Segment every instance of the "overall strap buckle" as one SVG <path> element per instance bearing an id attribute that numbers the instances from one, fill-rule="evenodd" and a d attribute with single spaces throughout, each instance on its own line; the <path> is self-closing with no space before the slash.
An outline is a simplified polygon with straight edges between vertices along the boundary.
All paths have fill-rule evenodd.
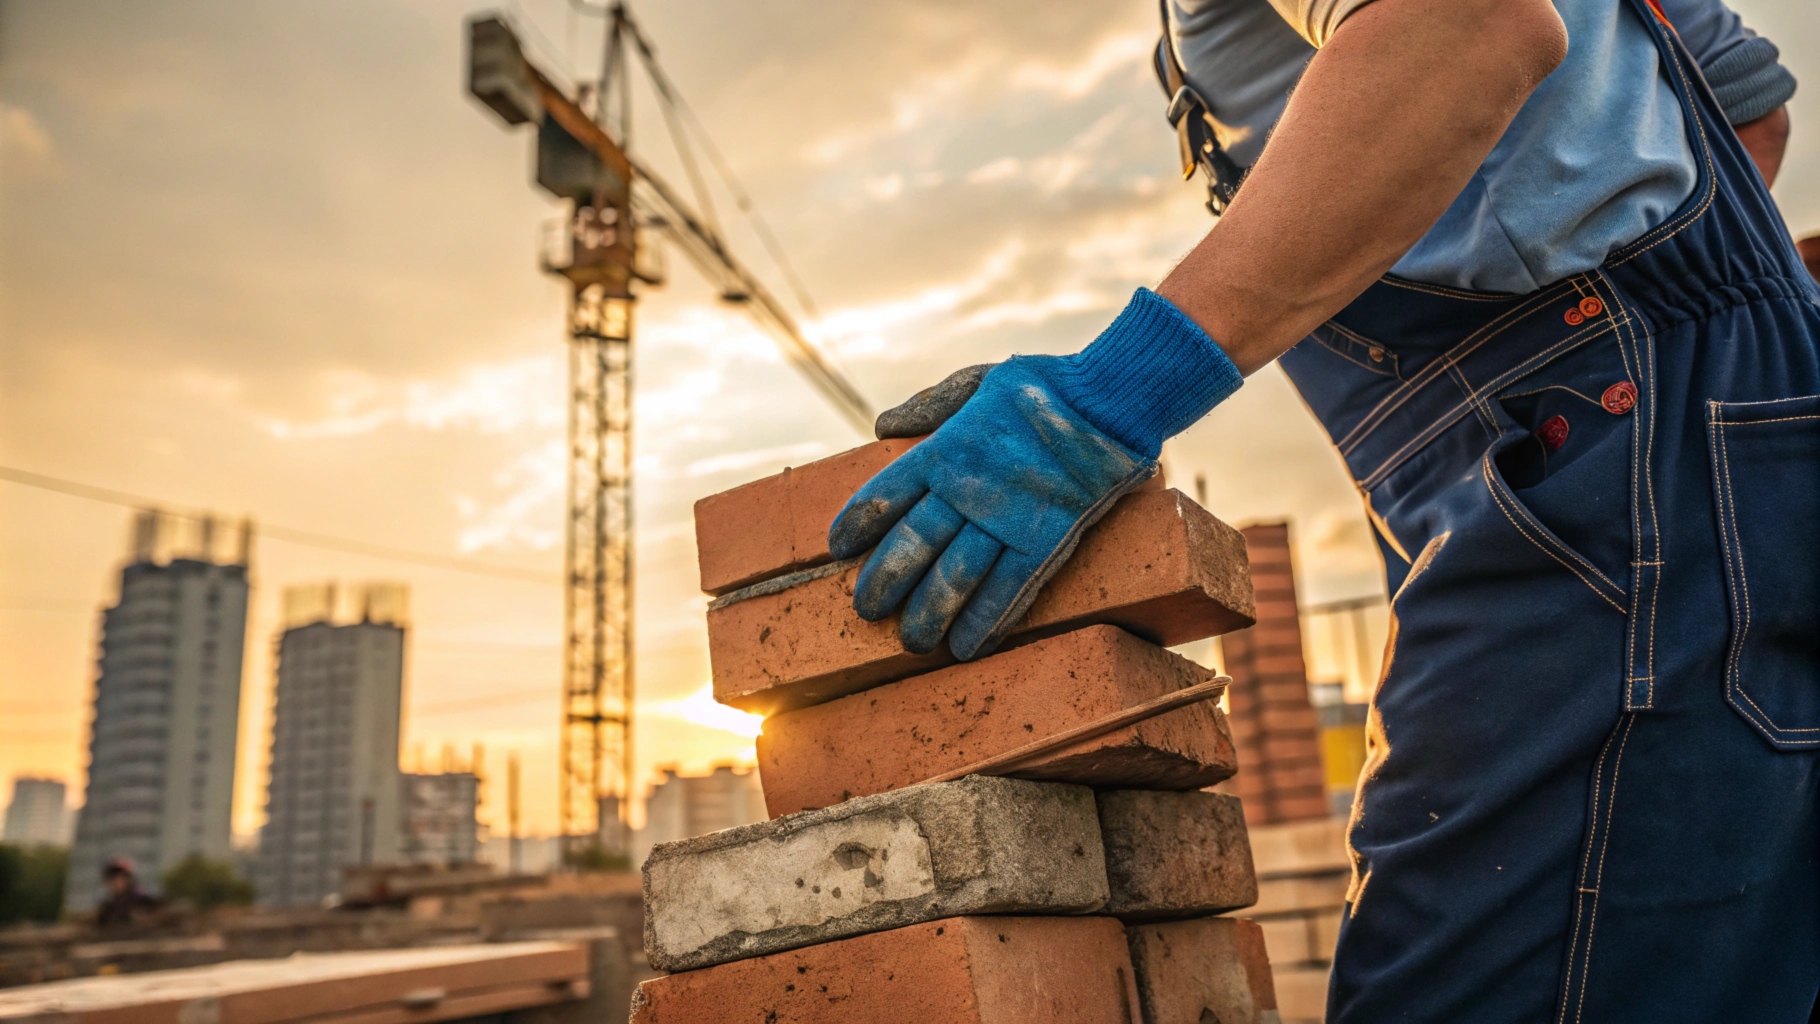
<path id="1" fill-rule="evenodd" d="M 1218 136 L 1225 127 L 1211 113 L 1207 103 L 1187 81 L 1170 38 L 1168 0 L 1160 0 L 1164 31 L 1153 56 L 1153 66 L 1163 90 L 1171 98 L 1165 115 L 1177 132 L 1183 180 L 1191 178 L 1197 166 L 1205 173 L 1208 190 L 1207 208 L 1216 217 L 1223 213 L 1236 195 L 1247 172 L 1219 145 Z"/>

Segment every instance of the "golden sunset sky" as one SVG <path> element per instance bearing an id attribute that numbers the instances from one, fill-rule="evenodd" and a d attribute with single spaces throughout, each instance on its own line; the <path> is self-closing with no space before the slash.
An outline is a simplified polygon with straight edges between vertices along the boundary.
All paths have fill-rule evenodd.
<path id="1" fill-rule="evenodd" d="M 245 832 L 259 824 L 279 596 L 285 585 L 328 579 L 406 581 L 413 603 L 405 751 L 484 742 L 495 779 L 510 748 L 524 755 L 527 825 L 554 829 L 564 420 L 563 285 L 536 270 L 537 233 L 562 210 L 529 185 L 530 135 L 505 130 L 465 94 L 463 19 L 490 7 L 457 0 L 313 0 L 309 3 L 8 0 L 0 5 L 0 464 L 270 523 L 548 573 L 549 583 L 509 580 L 261 540 L 255 556 L 235 822 Z M 879 408 L 961 366 L 1017 353 L 1073 351 L 1091 339 L 1138 285 L 1154 283 L 1208 225 L 1197 184 L 1182 185 L 1147 55 L 1158 29 L 1150 0 L 646 1 L 634 6 L 671 74 L 774 226 L 824 315 L 811 329 Z M 637 353 L 639 760 L 643 770 L 751 757 L 750 735 L 709 725 L 703 597 L 697 593 L 690 506 L 696 498 L 861 442 L 736 310 L 721 306 L 677 253 L 668 257 L 671 281 L 640 304 Z M 0 784 L 25 771 L 81 782 L 98 619 L 126 550 L 129 509 L 0 481 Z M 1318 430 L 1274 367 L 1165 451 L 1166 472 L 1184 490 L 1205 473 L 1211 510 L 1231 522 L 1287 517 L 1295 524 L 1304 597 L 1321 601 L 1375 592 L 1377 564 L 1353 490 Z M 1820 26 L 1810 0 L 1736 0 L 1748 23 L 1777 41 L 1805 86 L 1792 105 L 1796 136 L 1777 195 L 1797 232 L 1820 231 Z M 593 75 L 602 25 L 560 0 L 517 0 L 503 6 L 538 62 L 567 82 Z M 680 185 L 684 180 L 654 107 L 639 110 L 631 147 Z M 779 286 L 752 233 L 732 227 L 735 248 Z M 483 816 L 503 826 L 499 800 Z"/>

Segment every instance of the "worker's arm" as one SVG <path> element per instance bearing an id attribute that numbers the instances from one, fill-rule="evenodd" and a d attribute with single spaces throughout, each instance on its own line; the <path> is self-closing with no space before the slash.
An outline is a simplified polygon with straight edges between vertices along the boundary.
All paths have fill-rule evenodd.
<path id="1" fill-rule="evenodd" d="M 1390 268 L 1436 221 L 1462 190 L 1536 86 L 1564 57 L 1568 39 L 1549 0 L 1377 0 L 1349 16 L 1313 58 L 1263 154 L 1227 212 L 1157 290 L 1202 327 L 1246 375 L 1271 361 L 1335 313 Z"/>
<path id="2" fill-rule="evenodd" d="M 1736 133 L 1758 169 L 1766 185 L 1774 185 L 1785 152 L 1790 130 L 1790 122 L 1786 106 L 1779 106 L 1770 113 L 1751 121 L 1734 126 Z"/>
<path id="3" fill-rule="evenodd" d="M 1786 104 L 1797 88 L 1793 74 L 1779 62 L 1779 50 L 1771 40 L 1757 35 L 1721 0 L 1658 0 L 1662 11 L 1700 68 L 1728 120 L 1732 124 L 1766 183 L 1773 184 L 1787 143 L 1789 124 Z"/>
<path id="4" fill-rule="evenodd" d="M 830 528 L 830 551 L 841 560 L 871 551 L 855 582 L 854 609 L 869 621 L 900 613 L 898 633 L 907 650 L 926 654 L 944 641 L 963 660 L 993 651 L 1068 557 L 1086 527 L 1155 471 L 1162 442 L 1192 424 L 1235 390 L 1245 374 L 1271 360 L 1338 310 L 1395 262 L 1443 214 L 1539 82 L 1565 55 L 1565 32 L 1549 0 L 1377 0 L 1348 17 L 1328 37 L 1326 27 L 1305 36 L 1323 43 L 1235 204 L 1155 294 L 1143 289 L 1092 345 L 1071 356 L 1016 357 L 986 373 L 972 396 L 928 438 L 880 472 L 851 498 Z M 1337 11 L 1329 0 L 1312 0 L 1310 10 Z"/>

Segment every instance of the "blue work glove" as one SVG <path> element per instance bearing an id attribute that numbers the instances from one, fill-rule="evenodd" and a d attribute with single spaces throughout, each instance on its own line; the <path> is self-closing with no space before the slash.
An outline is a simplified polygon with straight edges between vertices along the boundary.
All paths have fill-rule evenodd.
<path id="1" fill-rule="evenodd" d="M 1202 417 L 1243 383 L 1238 370 L 1207 334 L 1165 299 L 1140 288 L 1124 312 L 1086 350 L 1071 356 L 1015 357 L 985 373 L 973 394 L 926 439 L 879 473 L 850 499 L 830 527 L 830 550 L 836 559 L 854 558 L 876 545 L 857 581 L 853 605 L 860 616 L 875 622 L 903 609 L 898 631 L 906 650 L 932 653 L 946 634 L 953 654 L 965 661 L 994 650 L 1073 551 L 1082 533 L 1119 498 L 1155 473 L 1162 442 Z"/>

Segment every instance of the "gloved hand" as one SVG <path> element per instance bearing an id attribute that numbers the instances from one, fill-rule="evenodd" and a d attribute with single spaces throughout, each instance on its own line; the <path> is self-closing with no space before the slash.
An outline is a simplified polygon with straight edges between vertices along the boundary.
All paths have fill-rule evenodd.
<path id="1" fill-rule="evenodd" d="M 994 650 L 1075 548 L 1081 535 L 1118 499 L 1155 473 L 1162 441 L 1196 421 L 1243 382 L 1237 369 L 1206 333 L 1162 297 L 1141 288 L 1126 309 L 1093 344 L 1072 357 L 1016 357 L 987 371 L 970 398 L 941 423 L 952 402 L 926 411 L 939 426 L 934 434 L 886 467 L 851 498 L 830 527 L 830 550 L 836 559 L 853 558 L 876 545 L 858 578 L 853 605 L 862 617 L 876 622 L 903 608 L 898 632 L 905 648 L 916 653 L 932 653 L 947 634 L 952 652 L 964 661 Z"/>

